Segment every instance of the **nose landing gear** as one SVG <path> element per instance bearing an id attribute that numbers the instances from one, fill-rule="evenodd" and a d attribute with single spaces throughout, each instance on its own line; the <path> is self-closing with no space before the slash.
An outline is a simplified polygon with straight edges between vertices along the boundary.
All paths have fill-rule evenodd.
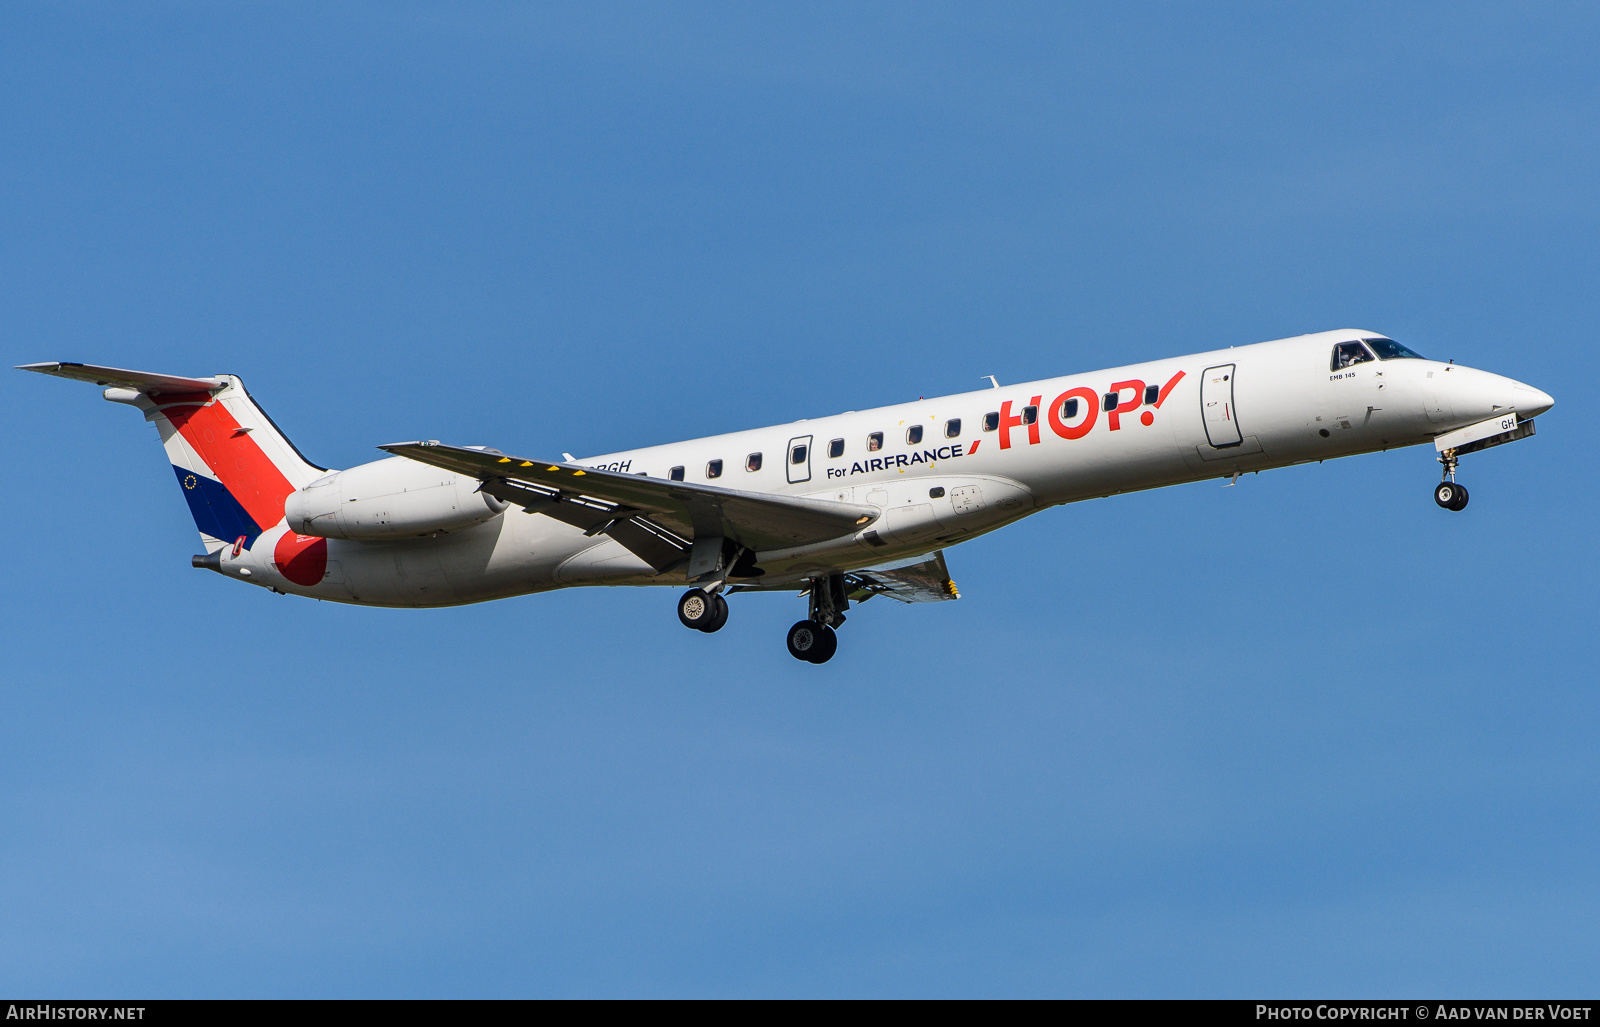
<path id="1" fill-rule="evenodd" d="M 1434 497 L 1436 504 L 1445 509 L 1459 511 L 1468 506 L 1469 494 L 1465 487 L 1455 482 L 1454 478 L 1458 462 L 1458 455 L 1456 449 L 1445 449 L 1438 458 L 1443 467 L 1444 480 L 1434 489 Z"/>
<path id="2" fill-rule="evenodd" d="M 809 596 L 809 618 L 793 625 L 786 636 L 789 653 L 799 660 L 816 664 L 826 663 L 837 650 L 837 636 L 834 629 L 846 621 L 843 611 L 849 607 L 849 601 L 843 575 L 836 574 L 812 581 Z"/>
<path id="3" fill-rule="evenodd" d="M 1434 490 L 1434 500 L 1440 507 L 1454 511 L 1459 511 L 1467 505 L 1469 496 L 1465 487 L 1457 483 L 1446 481 L 1440 483 Z"/>

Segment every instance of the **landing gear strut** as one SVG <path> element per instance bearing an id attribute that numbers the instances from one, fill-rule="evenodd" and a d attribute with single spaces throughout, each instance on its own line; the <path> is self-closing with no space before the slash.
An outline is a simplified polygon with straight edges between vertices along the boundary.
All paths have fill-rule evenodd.
<path id="1" fill-rule="evenodd" d="M 678 602 L 678 615 L 682 623 L 687 627 L 709 633 L 717 631 L 726 624 L 728 617 L 728 605 L 721 595 L 708 592 L 698 587 L 685 592 Z"/>
<path id="2" fill-rule="evenodd" d="M 795 623 L 788 632 L 787 645 L 790 653 L 797 659 L 817 664 L 825 663 L 833 656 L 837 648 L 837 636 L 834 629 L 845 622 L 844 610 L 850 606 L 843 575 L 832 575 L 812 581 L 809 594 L 809 619 Z"/>
<path id="3" fill-rule="evenodd" d="M 1467 489 L 1454 480 L 1458 462 L 1458 457 L 1455 449 L 1445 449 L 1438 458 L 1443 467 L 1443 479 L 1433 492 L 1435 501 L 1440 507 L 1454 511 L 1460 511 L 1466 507 L 1469 497 Z"/>

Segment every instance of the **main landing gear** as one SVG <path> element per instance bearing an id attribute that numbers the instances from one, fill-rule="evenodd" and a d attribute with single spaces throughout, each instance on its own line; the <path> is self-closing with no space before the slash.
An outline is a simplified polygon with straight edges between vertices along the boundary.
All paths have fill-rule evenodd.
<path id="1" fill-rule="evenodd" d="M 837 636 L 831 627 L 811 620 L 803 620 L 792 626 L 787 635 L 787 646 L 791 655 L 800 660 L 817 664 L 827 662 L 834 654 L 837 648 Z"/>
<path id="2" fill-rule="evenodd" d="M 1459 511 L 1467 507 L 1469 496 L 1467 489 L 1454 480 L 1458 462 L 1457 450 L 1447 449 L 1439 456 L 1439 462 L 1444 466 L 1443 479 L 1434 490 L 1435 503 L 1446 510 Z"/>
<path id="3" fill-rule="evenodd" d="M 837 574 L 812 581 L 809 594 L 809 619 L 798 622 L 790 628 L 787 637 L 787 646 L 791 655 L 800 660 L 816 664 L 826 663 L 835 653 L 837 648 L 837 636 L 834 629 L 844 623 L 846 618 L 843 612 L 850 605 L 843 576 Z"/>
<path id="4" fill-rule="evenodd" d="M 812 581 L 809 590 L 809 617 L 791 626 L 786 640 L 789 653 L 802 661 L 818 664 L 827 662 L 837 651 L 836 628 L 845 622 L 844 610 L 849 607 L 845 576 L 836 574 Z M 726 600 L 716 592 L 697 587 L 684 592 L 678 603 L 678 617 L 686 627 L 708 633 L 715 632 L 726 624 L 729 610 Z"/>
<path id="5" fill-rule="evenodd" d="M 727 601 L 720 595 L 708 592 L 700 588 L 693 588 L 684 593 L 678 604 L 678 615 L 681 622 L 687 627 L 709 633 L 715 632 L 726 624 L 729 613 Z"/>

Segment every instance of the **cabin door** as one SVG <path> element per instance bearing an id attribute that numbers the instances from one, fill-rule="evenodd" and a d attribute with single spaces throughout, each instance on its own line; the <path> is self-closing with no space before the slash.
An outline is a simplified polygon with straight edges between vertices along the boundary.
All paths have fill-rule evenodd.
<path id="1" fill-rule="evenodd" d="M 1204 424 L 1208 439 L 1213 448 L 1224 448 L 1239 445 L 1242 441 L 1242 435 L 1236 419 L 1234 405 L 1234 382 L 1236 366 L 1229 364 L 1207 368 L 1202 376 L 1201 397 Z"/>
<path id="2" fill-rule="evenodd" d="M 811 477 L 810 463 L 812 436 L 806 436 L 790 439 L 785 456 L 788 483 L 800 483 L 809 481 Z"/>

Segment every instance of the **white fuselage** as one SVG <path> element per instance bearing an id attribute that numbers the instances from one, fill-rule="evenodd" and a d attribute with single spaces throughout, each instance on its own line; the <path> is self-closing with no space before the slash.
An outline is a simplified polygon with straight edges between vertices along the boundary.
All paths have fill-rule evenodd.
<path id="1" fill-rule="evenodd" d="M 578 463 L 666 479 L 679 467 L 685 479 L 743 491 L 817 497 L 880 507 L 885 513 L 866 530 L 818 545 L 756 554 L 764 585 L 792 583 L 944 548 L 1056 504 L 1429 442 L 1441 433 L 1513 411 L 1526 420 L 1549 408 L 1551 399 L 1539 390 L 1488 372 L 1421 359 L 1372 360 L 1338 371 L 1329 362 L 1334 345 L 1374 334 L 1342 330 L 1179 357 L 592 457 Z M 685 585 L 681 569 L 659 575 L 616 541 L 513 507 L 483 523 L 428 537 L 389 541 L 329 540 L 328 574 L 309 588 L 287 582 L 270 563 L 274 543 L 288 527 L 272 527 L 252 550 L 224 560 L 224 574 L 250 570 L 247 580 L 287 592 L 342 602 L 395 606 L 452 605 L 579 585 Z M 1167 393 L 1148 403 L 1143 391 L 1152 386 Z M 1113 412 L 1102 398 L 1121 385 Z M 832 440 L 844 440 L 838 456 L 829 455 Z M 1001 415 L 995 428 L 986 431 L 987 415 Z M 869 450 L 869 440 L 880 432 L 881 448 Z M 711 478 L 712 461 L 721 461 L 721 474 Z M 1025 409 L 1037 405 L 1031 425 Z"/>

